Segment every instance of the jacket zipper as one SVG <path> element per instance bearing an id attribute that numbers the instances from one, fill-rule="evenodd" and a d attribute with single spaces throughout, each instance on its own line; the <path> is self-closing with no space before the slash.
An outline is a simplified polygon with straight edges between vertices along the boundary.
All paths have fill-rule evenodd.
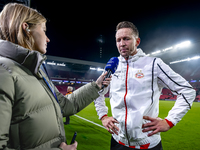
<path id="1" fill-rule="evenodd" d="M 127 65 L 126 76 L 125 85 L 126 91 L 124 97 L 125 111 L 125 129 L 126 135 L 128 142 L 129 146 L 130 146 L 130 142 L 128 137 L 127 126 L 127 112 L 128 114 L 126 99 L 127 93 L 128 91 L 127 86 L 127 82 L 128 74 L 129 66 L 128 59 L 126 59 Z"/>

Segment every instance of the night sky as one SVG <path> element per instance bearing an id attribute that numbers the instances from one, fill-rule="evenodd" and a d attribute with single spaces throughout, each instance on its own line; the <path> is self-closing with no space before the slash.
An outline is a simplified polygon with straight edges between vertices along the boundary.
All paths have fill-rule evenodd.
<path id="1" fill-rule="evenodd" d="M 190 1 L 185 2 L 181 1 L 145 1 L 135 2 L 137 1 L 113 1 L 116 3 L 97 1 L 91 1 L 87 3 L 75 1 L 76 2 L 63 1 L 31 0 L 31 7 L 35 8 L 47 18 L 47 35 L 51 41 L 48 45 L 47 51 L 47 55 L 57 56 L 106 63 L 110 57 L 117 56 L 119 55 L 115 42 L 115 29 L 117 24 L 121 21 L 131 21 L 136 25 L 140 33 L 141 42 L 139 46 L 146 53 L 148 53 L 171 46 L 186 40 L 195 41 L 200 41 L 200 2 L 193 3 Z M 102 36 L 103 42 L 101 45 L 97 40 Z M 100 58 L 100 45 L 102 48 L 102 58 Z"/>

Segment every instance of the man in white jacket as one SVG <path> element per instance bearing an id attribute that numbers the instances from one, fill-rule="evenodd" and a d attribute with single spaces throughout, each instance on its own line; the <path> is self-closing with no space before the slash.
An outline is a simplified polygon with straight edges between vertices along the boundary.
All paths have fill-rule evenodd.
<path id="1" fill-rule="evenodd" d="M 104 126 L 112 134 L 111 145 L 111 149 L 119 150 L 124 149 L 143 149 L 162 150 L 160 132 L 164 132 L 168 130 L 178 123 L 191 107 L 195 97 L 195 91 L 187 81 L 174 71 L 160 59 L 146 56 L 141 49 L 136 49 L 140 43 L 139 33 L 136 27 L 130 22 L 125 21 L 118 23 L 116 31 L 116 44 L 120 54 L 118 67 L 116 71 L 112 76 L 112 80 L 110 86 L 110 101 L 112 112 L 112 117 L 107 117 L 108 109 L 105 104 L 105 98 L 104 96 L 105 92 L 101 93 L 99 97 L 95 100 L 95 104 L 97 112 Z M 158 118 L 159 110 L 159 98 L 163 87 L 169 88 L 173 93 L 178 95 L 174 107 L 169 111 L 168 116 L 164 119 Z"/>

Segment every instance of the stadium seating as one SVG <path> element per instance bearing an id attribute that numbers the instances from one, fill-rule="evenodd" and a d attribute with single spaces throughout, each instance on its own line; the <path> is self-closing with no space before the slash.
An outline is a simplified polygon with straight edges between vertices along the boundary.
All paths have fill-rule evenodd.
<path id="1" fill-rule="evenodd" d="M 168 89 L 167 88 L 163 88 L 162 90 L 162 94 L 160 96 L 160 100 L 175 100 L 177 99 L 177 95 L 175 95 Z M 60 92 L 61 93 L 64 95 L 66 95 L 67 91 L 67 87 L 69 86 L 65 85 L 55 85 L 56 87 Z M 83 85 L 76 85 L 72 87 L 74 87 L 74 91 L 75 90 L 81 87 Z M 200 101 L 200 95 L 197 95 L 195 101 Z M 109 91 L 106 95 L 105 93 L 105 97 L 109 97 Z"/>
<path id="2" fill-rule="evenodd" d="M 60 85 L 56 85 L 56 87 L 59 91 L 61 93 L 64 95 L 67 93 L 67 86 Z"/>
<path id="3" fill-rule="evenodd" d="M 173 95 L 173 93 L 171 92 L 172 91 L 166 88 L 163 88 L 162 93 L 164 95 Z"/>
<path id="4" fill-rule="evenodd" d="M 67 91 L 67 87 L 69 86 L 65 85 L 55 85 L 56 87 L 59 91 L 61 93 L 64 95 L 66 95 Z M 74 87 L 74 91 L 75 90 L 81 87 L 82 86 L 72 86 Z M 70 86 L 71 86 L 71 85 L 70 84 Z"/>
<path id="5" fill-rule="evenodd" d="M 172 93 L 171 90 L 167 89 L 168 88 L 163 88 L 162 91 L 162 93 L 160 97 L 160 100 L 176 100 L 177 98 L 177 96 Z"/>
<path id="6" fill-rule="evenodd" d="M 160 101 L 161 100 L 169 99 L 169 96 L 167 95 L 161 95 L 160 97 Z"/>
<path id="7" fill-rule="evenodd" d="M 200 100 L 200 95 L 197 95 L 196 98 L 196 100 Z"/>

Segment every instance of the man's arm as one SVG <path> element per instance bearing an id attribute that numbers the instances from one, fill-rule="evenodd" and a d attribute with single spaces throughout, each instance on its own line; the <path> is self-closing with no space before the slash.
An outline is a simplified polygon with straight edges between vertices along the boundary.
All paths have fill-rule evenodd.
<path id="1" fill-rule="evenodd" d="M 105 103 L 105 99 L 104 95 L 107 93 L 108 89 L 108 86 L 103 92 L 99 92 L 99 94 L 100 96 L 94 101 L 96 109 L 98 115 L 100 120 L 101 120 L 103 125 L 108 131 L 109 132 L 112 134 L 118 134 L 119 128 L 115 125 L 113 124 L 116 123 L 120 123 L 112 117 L 108 117 L 107 115 L 108 111 L 108 109 Z"/>
<path id="2" fill-rule="evenodd" d="M 108 110 L 108 108 L 105 103 L 105 96 L 104 96 L 107 92 L 108 91 L 108 87 L 106 88 L 102 91 L 103 90 L 99 91 L 99 95 L 100 95 L 94 102 L 97 113 L 97 116 L 98 114 L 100 121 L 103 117 L 107 116 Z"/>
<path id="3" fill-rule="evenodd" d="M 166 120 L 161 120 L 157 118 L 152 118 L 145 116 L 144 115 L 144 119 L 150 120 L 151 122 L 144 125 L 143 126 L 144 129 L 143 132 L 148 132 L 146 131 L 154 130 L 153 132 L 148 135 L 150 136 L 158 132 L 163 132 L 168 130 L 179 122 L 188 111 L 190 109 L 191 109 L 192 104 L 195 99 L 196 93 L 192 86 L 182 77 L 178 74 L 173 71 L 169 66 L 165 64 L 162 60 L 158 59 L 158 61 L 156 61 L 156 66 L 158 74 L 158 79 L 160 83 L 160 84 L 164 85 L 169 88 L 172 92 L 178 95 L 175 104 L 171 110 L 169 111 L 168 116 L 164 119 Z"/>

